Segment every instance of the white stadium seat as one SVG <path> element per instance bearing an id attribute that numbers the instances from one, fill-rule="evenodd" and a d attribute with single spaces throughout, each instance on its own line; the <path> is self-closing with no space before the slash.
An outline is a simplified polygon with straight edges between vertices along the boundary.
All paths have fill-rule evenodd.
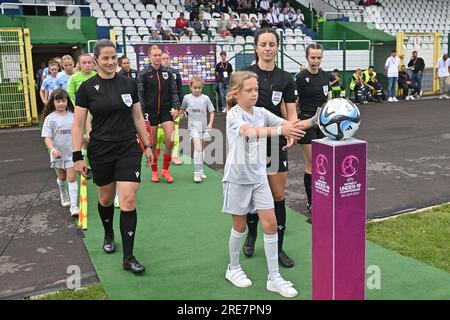
<path id="1" fill-rule="evenodd" d="M 109 26 L 109 23 L 107 19 L 105 18 L 98 18 L 97 21 L 97 25 L 100 27 L 105 27 Z"/>

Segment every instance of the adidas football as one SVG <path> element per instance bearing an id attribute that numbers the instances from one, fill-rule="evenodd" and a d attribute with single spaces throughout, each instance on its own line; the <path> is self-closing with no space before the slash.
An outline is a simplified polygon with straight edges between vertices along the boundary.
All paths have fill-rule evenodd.
<path id="1" fill-rule="evenodd" d="M 332 140 L 341 140 L 351 138 L 357 131 L 360 124 L 360 111 L 354 103 L 344 98 L 336 98 L 330 100 L 324 104 L 320 110 L 318 117 L 318 125 L 323 134 Z"/>

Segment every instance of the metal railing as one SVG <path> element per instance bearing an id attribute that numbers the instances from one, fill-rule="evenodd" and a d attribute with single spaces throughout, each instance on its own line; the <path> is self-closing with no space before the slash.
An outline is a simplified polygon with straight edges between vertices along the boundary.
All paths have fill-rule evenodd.
<path id="1" fill-rule="evenodd" d="M 59 4 L 52 2 L 51 2 L 47 4 L 42 4 L 20 3 L 10 3 L 7 2 L 0 4 L 1 14 L 3 15 L 5 14 L 5 10 L 14 10 L 19 9 L 17 8 L 21 6 L 42 7 L 47 7 L 48 16 L 52 15 L 49 13 L 56 11 L 56 7 L 70 7 L 85 8 L 89 8 L 90 15 L 92 16 L 92 8 L 88 5 L 73 5 Z"/>

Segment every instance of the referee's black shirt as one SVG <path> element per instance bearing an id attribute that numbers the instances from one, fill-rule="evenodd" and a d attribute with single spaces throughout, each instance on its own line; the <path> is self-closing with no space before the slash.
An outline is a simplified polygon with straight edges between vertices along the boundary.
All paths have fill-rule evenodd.
<path id="1" fill-rule="evenodd" d="M 328 77 L 327 74 L 324 70 L 320 69 L 318 73 L 314 74 L 310 73 L 307 69 L 305 69 L 297 75 L 296 82 L 296 86 L 298 94 L 299 100 L 299 108 L 300 112 L 316 112 L 317 108 L 322 106 L 327 100 L 329 89 Z"/>
<path id="2" fill-rule="evenodd" d="M 282 118 L 281 105 L 282 100 L 284 99 L 285 103 L 295 103 L 296 97 L 295 84 L 291 76 L 288 72 L 281 69 L 276 66 L 272 71 L 266 71 L 259 68 L 258 63 L 244 69 L 243 70 L 255 72 L 258 76 L 259 93 L 258 100 L 256 104 L 257 107 L 263 107 L 278 116 Z"/>
<path id="3" fill-rule="evenodd" d="M 131 138 L 135 138 L 136 131 L 132 115 L 132 104 L 139 102 L 137 85 L 135 81 L 116 74 L 113 79 L 102 79 L 98 74 L 80 84 L 76 97 L 76 105 L 89 110 L 93 117 L 92 126 L 92 130 L 90 135 L 93 140 L 113 142 L 118 142 L 125 141 Z"/>
<path id="4" fill-rule="evenodd" d="M 133 79 L 137 81 L 138 81 L 138 71 L 133 69 L 128 70 L 130 71 L 121 70 L 117 73 L 125 77 Z"/>

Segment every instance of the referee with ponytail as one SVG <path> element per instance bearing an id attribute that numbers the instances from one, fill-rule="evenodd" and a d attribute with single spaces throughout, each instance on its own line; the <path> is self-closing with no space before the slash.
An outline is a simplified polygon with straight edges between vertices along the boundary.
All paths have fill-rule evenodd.
<path id="1" fill-rule="evenodd" d="M 72 138 L 73 158 L 75 170 L 86 176 L 86 169 L 81 152 L 84 125 L 89 110 L 93 117 L 92 128 L 88 150 L 88 155 L 92 169 L 93 179 L 98 189 L 98 211 L 105 231 L 103 249 L 108 254 L 113 253 L 116 249 L 113 226 L 115 188 L 117 183 L 120 197 L 120 229 L 123 251 L 123 268 L 137 274 L 144 272 L 145 268 L 134 256 L 133 252 L 137 221 L 136 204 L 136 194 L 140 181 L 142 152 L 136 137 L 136 132 L 145 145 L 145 155 L 148 168 L 153 163 L 153 156 L 150 143 L 148 139 L 145 124 L 140 105 L 137 85 L 135 81 L 116 74 L 117 62 L 117 55 L 115 45 L 109 40 L 98 40 L 94 48 L 94 60 L 98 74 L 81 84 L 76 95 L 76 102 Z"/>
<path id="2" fill-rule="evenodd" d="M 308 119 L 314 116 L 319 108 L 327 101 L 329 94 L 329 88 L 328 75 L 324 70 L 320 68 L 323 56 L 323 48 L 317 44 L 309 44 L 306 49 L 306 56 L 308 63 L 308 67 L 297 75 L 296 80 L 296 85 L 299 101 L 299 119 Z M 308 210 L 308 215 L 307 222 L 312 224 L 312 193 L 311 188 L 312 156 L 311 140 L 323 138 L 324 136 L 318 127 L 315 126 L 306 130 L 306 135 L 298 142 L 301 144 L 305 162 L 304 184 L 308 202 L 307 204 Z"/>

